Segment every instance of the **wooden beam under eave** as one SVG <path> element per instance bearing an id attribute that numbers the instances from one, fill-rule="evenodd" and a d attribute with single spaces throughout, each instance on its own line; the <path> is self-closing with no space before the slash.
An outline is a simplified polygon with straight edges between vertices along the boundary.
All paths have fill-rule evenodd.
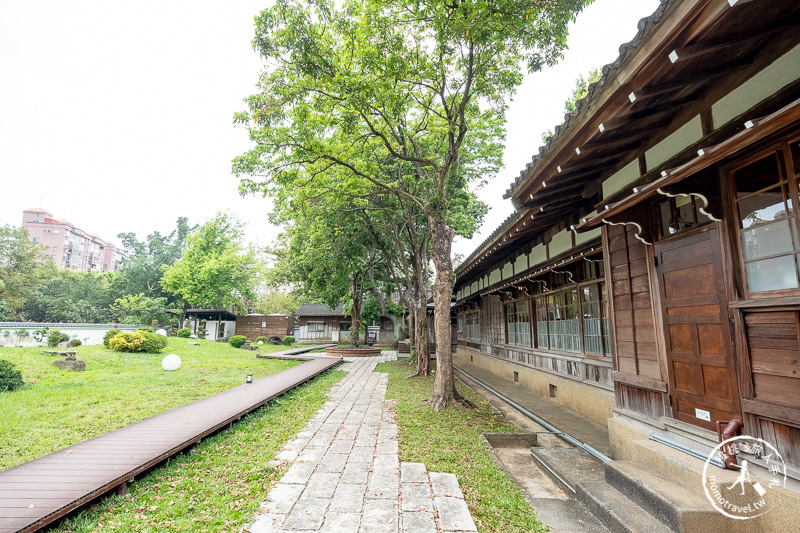
<path id="1" fill-rule="evenodd" d="M 752 33 L 745 36 L 738 36 L 722 42 L 700 42 L 674 49 L 667 55 L 672 64 L 676 64 L 698 58 L 723 52 L 732 47 L 746 47 L 751 44 L 760 40 L 768 38 L 777 31 L 776 27 L 767 32 L 759 32 L 754 35 Z"/>

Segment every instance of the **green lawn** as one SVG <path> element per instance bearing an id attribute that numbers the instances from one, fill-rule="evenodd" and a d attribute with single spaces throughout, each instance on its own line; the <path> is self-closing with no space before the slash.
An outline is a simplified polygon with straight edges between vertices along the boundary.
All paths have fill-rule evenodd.
<path id="1" fill-rule="evenodd" d="M 53 531 L 64 533 L 87 533 L 97 531 L 152 532 L 174 531 L 189 532 L 240 532 L 242 527 L 253 519 L 255 513 L 271 488 L 284 473 L 284 468 L 276 468 L 268 462 L 307 422 L 326 401 L 327 391 L 346 373 L 332 370 L 272 401 L 244 418 L 229 431 L 223 431 L 203 441 L 194 451 L 174 456 L 164 465 L 151 471 L 130 485 L 128 497 L 113 495 L 61 522 Z"/>
<path id="2" fill-rule="evenodd" d="M 437 413 L 423 401 L 433 395 L 433 377 L 422 379 L 405 379 L 413 370 L 405 360 L 377 365 L 376 371 L 390 374 L 386 398 L 397 399 L 396 413 L 400 439 L 400 461 L 424 463 L 430 472 L 442 472 L 456 474 L 475 522 L 481 532 L 511 533 L 516 532 L 545 531 L 544 527 L 536 520 L 534 512 L 526 502 L 522 491 L 501 469 L 480 439 L 481 433 L 496 432 L 520 432 L 517 427 L 503 422 L 501 418 L 493 414 L 490 406 L 463 384 L 457 382 L 459 392 L 478 405 L 478 409 L 469 409 L 458 406 Z"/>
<path id="3" fill-rule="evenodd" d="M 43 348 L 0 348 L 0 359 L 12 360 L 22 372 L 26 385 L 15 392 L 0 393 L 0 471 L 128 424 L 244 383 L 246 375 L 251 373 L 257 379 L 299 364 L 292 361 L 257 359 L 253 351 L 232 348 L 229 344 L 170 337 L 168 346 L 159 354 L 127 354 L 108 349 L 103 346 L 78 346 L 78 357 L 86 362 L 86 372 L 61 371 L 51 364 L 57 357 L 39 353 Z M 166 372 L 161 367 L 161 359 L 170 352 L 181 356 L 182 365 L 176 372 Z M 262 352 L 284 350 L 284 346 L 260 346 Z M 188 342 L 201 342 L 198 347 Z"/>

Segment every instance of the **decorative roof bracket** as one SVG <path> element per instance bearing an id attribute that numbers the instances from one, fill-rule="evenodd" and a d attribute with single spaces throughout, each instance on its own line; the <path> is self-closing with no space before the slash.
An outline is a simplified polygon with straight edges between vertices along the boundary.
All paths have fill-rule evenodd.
<path id="1" fill-rule="evenodd" d="M 654 241 L 652 234 L 649 211 L 640 204 L 628 209 L 620 213 L 607 217 L 603 217 L 602 221 L 609 225 L 629 225 L 635 227 L 634 236 L 643 243 L 648 245 L 652 245 Z"/>
<path id="2" fill-rule="evenodd" d="M 695 175 L 691 181 L 685 180 L 656 189 L 659 194 L 669 197 L 694 197 L 698 202 L 698 210 L 703 214 L 713 221 L 720 222 L 722 219 L 722 201 L 719 189 L 716 183 L 716 177 L 713 172 L 702 172 Z"/>

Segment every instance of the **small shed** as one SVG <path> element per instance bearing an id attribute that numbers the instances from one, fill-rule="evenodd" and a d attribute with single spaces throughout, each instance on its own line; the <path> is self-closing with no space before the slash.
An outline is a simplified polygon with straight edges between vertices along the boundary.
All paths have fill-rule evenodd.
<path id="1" fill-rule="evenodd" d="M 293 335 L 295 322 L 292 316 L 280 314 L 249 314 L 244 316 L 238 316 L 236 319 L 236 331 L 238 335 L 244 335 L 250 341 L 255 341 L 256 337 L 264 336 L 269 338 L 274 337 L 281 338 Z"/>
<path id="2" fill-rule="evenodd" d="M 201 309 L 169 309 L 165 312 L 175 315 L 179 317 L 183 315 L 186 318 L 182 327 L 190 328 L 193 334 L 197 334 L 199 324 L 201 320 L 206 320 L 206 333 L 205 338 L 209 340 L 215 340 L 219 338 L 233 336 L 236 332 L 236 321 L 237 315 L 232 311 L 225 309 Z"/>

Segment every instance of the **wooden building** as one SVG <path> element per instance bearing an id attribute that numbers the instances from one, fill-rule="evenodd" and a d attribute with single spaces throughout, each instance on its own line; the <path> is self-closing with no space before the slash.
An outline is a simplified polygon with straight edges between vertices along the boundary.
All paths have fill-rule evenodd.
<path id="1" fill-rule="evenodd" d="M 282 341 L 285 336 L 292 336 L 294 332 L 294 317 L 288 315 L 276 314 L 262 315 L 264 314 L 250 314 L 243 316 L 236 317 L 236 334 L 245 336 L 250 341 L 254 341 L 258 337 L 263 336 L 270 339 L 275 338 Z"/>
<path id="2" fill-rule="evenodd" d="M 346 315 L 342 304 L 337 305 L 333 310 L 324 304 L 302 304 L 297 313 L 298 325 L 295 329 L 295 335 L 298 342 L 308 343 L 331 342 L 346 342 L 349 338 L 352 321 L 349 315 Z M 395 321 L 388 317 L 380 317 L 378 341 L 379 345 L 392 345 L 396 338 Z M 361 341 L 365 339 L 362 334 Z"/>
<path id="3" fill-rule="evenodd" d="M 531 389 L 545 395 L 558 389 L 558 401 L 598 420 L 606 417 L 616 458 L 641 459 L 649 431 L 712 448 L 717 442 L 715 422 L 743 418 L 742 433 L 762 438 L 779 449 L 791 477 L 800 478 L 800 159 L 800 1 L 665 0 L 653 15 L 641 21 L 636 39 L 621 47 L 619 59 L 603 68 L 602 77 L 507 191 L 517 211 L 457 269 L 458 356 L 505 376 L 530 374 Z M 605 415 L 585 403 L 599 402 Z M 563 398 L 562 385 L 567 384 L 570 398 Z"/>

